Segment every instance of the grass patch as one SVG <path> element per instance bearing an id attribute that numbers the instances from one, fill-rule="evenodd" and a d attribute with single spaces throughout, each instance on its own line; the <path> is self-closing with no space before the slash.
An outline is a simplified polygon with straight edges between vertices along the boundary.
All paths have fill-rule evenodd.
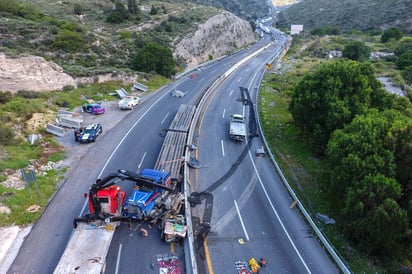
<path id="1" fill-rule="evenodd" d="M 41 146 L 33 146 L 26 142 L 21 142 L 21 143 L 14 145 L 9 146 L 6 148 L 6 152 L 3 152 L 8 156 L 2 161 L 0 161 L 0 171 L 4 171 L 6 169 L 11 169 L 15 170 L 20 169 L 26 167 L 31 159 L 35 159 L 39 158 L 43 154 L 43 150 Z"/>
<path id="2" fill-rule="evenodd" d="M 14 224 L 17 225 L 25 225 L 36 221 L 44 210 L 50 198 L 56 190 L 56 182 L 61 178 L 63 171 L 51 170 L 45 174 L 37 177 L 37 183 L 39 191 L 39 196 L 36 190 L 34 183 L 29 183 L 30 193 L 28 189 L 19 190 L 11 188 L 7 188 L 1 185 L 0 186 L 0 204 L 6 206 L 11 210 L 11 214 L 0 214 L 0 226 L 6 226 Z M 36 205 L 40 206 L 40 211 L 36 212 L 28 212 L 27 210 L 31 205 Z"/>

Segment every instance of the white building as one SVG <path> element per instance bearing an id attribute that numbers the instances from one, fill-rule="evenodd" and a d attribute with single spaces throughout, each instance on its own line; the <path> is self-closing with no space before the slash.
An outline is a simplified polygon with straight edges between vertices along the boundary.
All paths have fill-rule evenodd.
<path id="1" fill-rule="evenodd" d="M 290 35 L 291 33 L 291 35 L 298 34 L 303 31 L 303 25 L 291 25 Z"/>

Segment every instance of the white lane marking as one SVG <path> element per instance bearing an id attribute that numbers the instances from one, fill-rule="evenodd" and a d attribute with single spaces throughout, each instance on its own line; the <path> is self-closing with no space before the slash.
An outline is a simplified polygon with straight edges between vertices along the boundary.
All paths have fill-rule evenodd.
<path id="1" fill-rule="evenodd" d="M 242 79 L 241 76 L 238 80 L 239 83 Z"/>
<path id="2" fill-rule="evenodd" d="M 146 155 L 146 152 L 144 152 L 143 156 L 138 166 L 137 171 L 139 171 L 141 167 L 143 162 Z"/>
<path id="3" fill-rule="evenodd" d="M 226 110 L 224 109 L 222 114 L 222 118 L 226 118 L 225 117 Z"/>
<path id="4" fill-rule="evenodd" d="M 118 274 L 119 270 L 120 259 L 122 247 L 122 244 L 119 244 L 119 248 L 117 257 L 116 264 L 115 274 Z"/>
<path id="5" fill-rule="evenodd" d="M 161 124 L 163 124 L 166 119 L 169 115 L 169 114 L 168 112 L 162 120 L 161 119 Z"/>
<path id="6" fill-rule="evenodd" d="M 233 88 L 229 93 L 229 96 L 233 96 L 232 95 L 234 91 Z"/>
<path id="7" fill-rule="evenodd" d="M 249 241 L 249 237 L 245 226 L 239 210 L 236 200 L 234 200 L 234 203 L 239 217 L 244 233 L 247 241 Z"/>
<path id="8" fill-rule="evenodd" d="M 223 158 L 225 156 L 225 152 L 224 147 L 223 138 L 221 141 L 221 146 Z"/>
<path id="9" fill-rule="evenodd" d="M 279 222 L 288 239 L 299 258 L 309 274 L 311 272 L 298 250 L 285 227 L 281 219 L 280 218 L 278 213 L 269 197 L 269 196 L 266 190 L 260 177 L 255 164 L 253 161 L 253 159 L 250 149 L 249 152 L 249 156 L 250 158 L 255 171 L 255 173 L 260 184 L 269 203 L 271 208 Z"/>

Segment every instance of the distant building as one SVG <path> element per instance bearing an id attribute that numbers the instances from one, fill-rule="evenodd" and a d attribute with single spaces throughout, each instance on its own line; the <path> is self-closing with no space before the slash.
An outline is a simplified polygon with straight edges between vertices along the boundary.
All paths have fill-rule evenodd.
<path id="1" fill-rule="evenodd" d="M 291 35 L 300 34 L 301 31 L 302 33 L 303 29 L 303 25 L 291 25 L 291 29 L 290 33 Z"/>

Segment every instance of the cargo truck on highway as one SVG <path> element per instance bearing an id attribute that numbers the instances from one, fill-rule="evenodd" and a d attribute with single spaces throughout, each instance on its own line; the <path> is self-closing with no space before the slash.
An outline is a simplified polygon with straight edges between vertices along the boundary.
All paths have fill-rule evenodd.
<path id="1" fill-rule="evenodd" d="M 176 191 L 176 181 L 171 179 L 168 172 L 150 169 L 144 169 L 140 174 L 132 171 L 120 170 L 98 180 L 90 187 L 89 192 L 86 196 L 89 207 L 89 212 L 82 216 L 73 220 L 74 231 L 64 252 L 54 272 L 55 274 L 66 273 L 104 273 L 106 258 L 116 227 L 123 221 L 149 221 L 163 228 L 161 237 L 166 241 L 175 240 L 185 237 L 187 228 L 183 219 L 171 218 L 167 216 L 182 216 L 180 210 L 184 201 L 182 193 Z M 126 193 L 118 183 L 124 180 L 135 183 L 134 189 L 130 197 L 126 198 Z M 171 230 L 170 224 L 174 225 Z"/>

